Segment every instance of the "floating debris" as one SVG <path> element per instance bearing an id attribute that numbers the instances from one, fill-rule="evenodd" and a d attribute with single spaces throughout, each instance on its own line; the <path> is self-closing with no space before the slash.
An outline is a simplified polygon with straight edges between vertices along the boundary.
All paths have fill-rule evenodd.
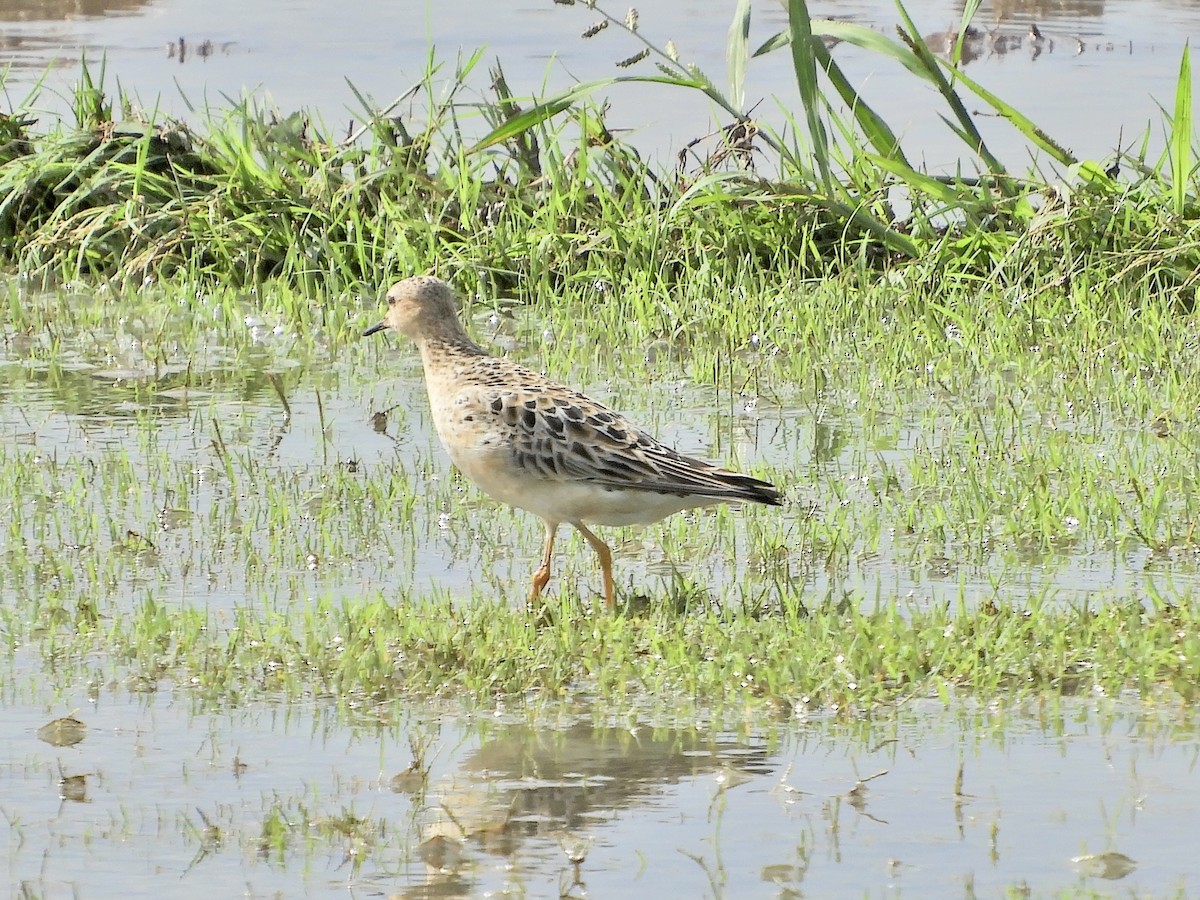
<path id="1" fill-rule="evenodd" d="M 420 844 L 416 851 L 417 856 L 429 867 L 440 872 L 448 872 L 456 870 L 461 864 L 463 856 L 463 847 L 462 842 L 444 835 L 435 835 Z"/>
<path id="2" fill-rule="evenodd" d="M 37 738 L 55 747 L 73 746 L 84 740 L 87 729 L 85 724 L 71 716 L 66 716 L 51 721 L 40 727 L 37 732 Z"/>
<path id="3" fill-rule="evenodd" d="M 391 778 L 389 784 L 389 788 L 393 793 L 408 794 L 417 793 L 423 789 L 427 780 L 427 773 L 422 770 L 418 762 L 414 760 L 409 767 Z"/>
<path id="4" fill-rule="evenodd" d="M 87 793 L 87 783 L 88 773 L 70 776 L 61 775 L 58 785 L 60 799 L 81 803 L 88 802 Z"/>
<path id="5" fill-rule="evenodd" d="M 1107 851 L 1097 854 L 1085 854 L 1070 859 L 1079 872 L 1086 877 L 1096 877 L 1108 880 L 1118 880 L 1133 872 L 1137 866 L 1136 862 L 1131 858 L 1119 852 L 1113 851 Z"/>

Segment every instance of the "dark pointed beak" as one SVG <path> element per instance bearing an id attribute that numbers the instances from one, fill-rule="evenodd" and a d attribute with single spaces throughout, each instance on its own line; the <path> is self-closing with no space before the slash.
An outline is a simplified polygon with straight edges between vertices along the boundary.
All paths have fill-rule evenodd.
<path id="1" fill-rule="evenodd" d="M 386 328 L 387 326 L 386 322 L 382 321 L 364 331 L 362 336 L 365 337 L 372 335 Z"/>

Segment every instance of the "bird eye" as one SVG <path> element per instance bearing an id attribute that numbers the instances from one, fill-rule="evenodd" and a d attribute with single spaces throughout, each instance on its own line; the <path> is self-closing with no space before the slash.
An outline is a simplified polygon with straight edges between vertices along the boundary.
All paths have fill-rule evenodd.
<path id="1" fill-rule="evenodd" d="M 387 304 L 390 306 L 394 306 L 396 302 L 396 298 L 393 296 L 388 296 L 386 299 Z"/>

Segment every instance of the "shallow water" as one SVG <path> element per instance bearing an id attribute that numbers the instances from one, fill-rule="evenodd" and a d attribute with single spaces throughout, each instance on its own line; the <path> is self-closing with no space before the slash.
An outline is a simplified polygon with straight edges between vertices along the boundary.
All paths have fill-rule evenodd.
<path id="1" fill-rule="evenodd" d="M 517 96 L 624 73 L 657 74 L 651 60 L 624 71 L 614 65 L 642 47 L 613 28 L 588 41 L 579 36 L 598 16 L 579 4 L 455 0 L 418 6 L 376 2 L 333 5 L 312 0 L 249 4 L 218 0 L 199 6 L 182 0 L 49 4 L 26 1 L 6 5 L 0 64 L 11 64 L 7 92 L 14 102 L 43 74 L 51 91 L 66 96 L 81 55 L 106 64 L 108 87 L 119 85 L 147 106 L 189 116 L 189 105 L 223 107 L 246 90 L 258 90 L 285 113 L 305 107 L 336 127 L 362 113 L 347 80 L 382 106 L 420 80 L 431 44 L 450 69 L 456 55 L 487 46 L 487 62 L 498 57 Z M 1171 109 L 1184 39 L 1200 30 L 1200 7 L 1180 0 L 1085 0 L 1056 4 L 994 0 L 982 6 L 975 24 L 984 34 L 968 43 L 968 72 L 1084 158 L 1104 158 L 1135 145 L 1149 124 L 1155 146 L 1163 130 L 1157 104 Z M 967 154 L 938 118 L 943 109 L 928 86 L 854 48 L 840 46 L 833 53 L 866 98 L 903 138 L 907 154 L 936 170 L 950 170 Z M 696 96 L 638 84 L 611 90 L 610 128 L 632 129 L 634 146 L 670 164 L 686 143 L 727 122 Z M 726 82 L 725 47 L 733 3 L 695 0 L 682 4 L 660 1 L 640 4 L 640 32 L 661 47 L 671 38 L 685 61 L 693 61 L 719 85 Z M 778 127 L 799 108 L 787 52 L 777 52 L 751 62 L 745 103 L 765 122 Z M 851 20 L 891 35 L 898 16 L 890 0 L 812 0 L 812 15 Z M 982 131 L 1000 157 L 1019 170 L 1026 166 L 1026 148 L 1009 127 L 970 102 Z M 913 18 L 935 46 L 960 18 L 958 5 L 939 0 L 909 6 Z M 757 47 L 787 24 L 778 4 L 763 0 L 755 4 L 749 45 Z M 61 115 L 69 106 L 47 94 L 41 106 Z M 481 70 L 472 82 L 477 97 L 485 93 L 490 78 Z M 1030 38 L 1030 25 L 1038 26 L 1042 39 Z M 621 17 L 625 5 L 608 9 Z"/>
<path id="2" fill-rule="evenodd" d="M 0 580 L 0 603 L 36 602 L 47 586 L 102 585 L 108 600 L 124 610 L 146 597 L 227 612 L 247 603 L 286 603 L 318 596 L 358 598 L 369 590 L 390 598 L 441 593 L 464 598 L 477 591 L 520 600 L 541 550 L 542 526 L 534 517 L 495 505 L 454 472 L 432 431 L 419 361 L 409 345 L 386 336 L 335 351 L 318 334 L 303 338 L 246 307 L 227 342 L 223 312 L 198 300 L 198 316 L 213 316 L 213 329 L 186 340 L 181 303 L 166 298 L 148 311 L 77 331 L 61 325 L 52 351 L 49 335 L 12 334 L 0 346 L 0 461 L 21 480 L 4 550 L 10 577 Z M 912 474 L 933 446 L 967 446 L 979 423 L 967 397 L 948 400 L 900 387 L 872 399 L 832 384 L 817 402 L 801 386 L 773 385 L 768 398 L 703 386 L 686 378 L 634 376 L 578 385 L 687 454 L 775 471 L 791 502 L 785 509 L 721 508 L 673 517 L 659 526 L 604 530 L 615 548 L 617 588 L 631 597 L 692 589 L 716 602 L 771 606 L 797 593 L 815 604 L 845 598 L 902 598 L 917 606 L 1034 597 L 1074 603 L 1142 595 L 1176 596 L 1200 587 L 1200 559 L 1185 541 L 1171 552 L 1070 536 L 1048 547 L 1039 538 L 989 538 L 984 546 L 906 529 L 905 508 L 923 493 L 937 503 L 945 486 L 919 487 Z M 562 532 L 551 590 L 593 599 L 600 584 L 594 556 L 576 535 Z M 1160 443 L 1141 422 L 1125 422 L 1123 410 L 1109 410 L 1089 426 L 1088 453 L 1157 452 Z M 536 368 L 555 323 L 513 324 L 491 333 L 486 313 L 471 328 Z M 105 300 L 67 293 L 58 302 L 104 306 Z M 370 323 L 378 313 L 374 298 L 364 298 L 361 319 Z M 898 495 L 895 504 L 879 493 L 885 471 Z M 825 536 L 821 527 L 838 528 L 847 509 L 850 534 Z M 764 542 L 784 555 L 765 560 L 758 555 Z M 1066 419 L 1051 429 L 1086 426 Z M 1048 415 L 1037 400 L 1028 415 Z"/>
<path id="3" fill-rule="evenodd" d="M 532 709 L 500 707 L 473 715 L 447 708 L 335 710 L 323 704 L 255 705 L 222 713 L 196 709 L 186 693 L 163 683 L 154 693 L 133 693 L 116 683 L 93 684 L 48 700 L 27 685 L 19 658 L 0 703 L 5 726 L 0 774 L 0 812 L 8 823 L 7 880 L 23 896 L 129 897 L 264 896 L 479 896 L 501 892 L 537 897 L 574 896 L 995 896 L 1012 891 L 1184 896 L 1197 890 L 1200 866 L 1193 851 L 1200 743 L 1193 711 L 1110 701 L 1007 708 L 911 703 L 857 721 L 797 717 L 727 731 L 707 721 L 650 721 L 633 709 L 615 720 L 595 721 L 584 702 Z M 40 726 L 71 709 L 87 731 L 74 746 L 57 747 L 39 738 Z"/>
<path id="4" fill-rule="evenodd" d="M 990 895 L 1013 890 L 1187 895 L 1200 877 L 1190 828 L 1199 801 L 1196 718 L 1190 708 L 1087 698 L 1011 708 L 913 702 L 847 720 L 799 713 L 670 717 L 641 705 L 595 713 L 586 697 L 527 709 L 518 699 L 482 712 L 446 704 L 282 703 L 215 709 L 171 680 L 128 671 L 104 655 L 63 661 L 38 643 L 9 651 L 0 682 L 0 812 L 8 826 L 7 880 L 31 896 L 357 895 L 472 896 L 503 891 L 534 896 Z M 522 600 L 541 540 L 537 521 L 491 504 L 452 473 L 431 432 L 418 363 L 410 347 L 387 336 L 345 347 L 245 308 L 146 290 L 137 305 L 82 291 L 24 298 L 63 311 L 52 333 L 6 328 L 0 347 L 0 468 L 16 480 L 0 536 L 0 635 L 17 615 L 24 635 L 57 597 L 91 599 L 102 616 L 118 616 L 146 601 L 201 610 L 218 623 L 237 610 L 287 610 L 299 622 L 317 597 L 383 596 L 395 604 L 438 590 L 468 603 L 475 592 Z M 879 506 L 870 481 L 882 457 L 897 474 L 939 434 L 951 445 L 976 424 L 957 419 L 927 391 L 870 400 L 904 413 L 870 415 L 857 392 L 834 383 L 818 404 L 801 386 L 777 386 L 772 399 L 709 389 L 665 365 L 653 390 L 609 359 L 602 379 L 555 373 L 634 415 L 680 449 L 789 473 L 787 509 L 723 511 L 640 530 L 612 530 L 621 594 L 660 598 L 690 584 L 716 603 L 765 602 L 793 592 L 815 604 L 842 597 L 911 597 L 916 604 L 1041 594 L 1100 602 L 1163 582 L 1172 592 L 1195 589 L 1195 560 L 1155 559 L 1080 542 L 1048 553 L 998 547 L 979 559 L 928 559 L 921 539 L 887 526 L 877 542 L 863 534 L 833 571 L 808 562 L 799 547 L 844 502 L 865 520 Z M 555 322 L 499 323 L 484 315 L 471 330 L 535 366 L 555 335 Z M 589 549 L 567 539 L 550 590 L 594 602 L 600 582 Z M 1135 448 L 1155 440 L 1109 411 L 1095 429 Z M 38 736 L 50 721 L 70 714 L 85 726 L 84 739 L 60 746 Z M 755 559 L 761 533 L 789 536 L 783 563 Z M 368 324 L 379 314 L 375 298 L 344 298 Z"/>

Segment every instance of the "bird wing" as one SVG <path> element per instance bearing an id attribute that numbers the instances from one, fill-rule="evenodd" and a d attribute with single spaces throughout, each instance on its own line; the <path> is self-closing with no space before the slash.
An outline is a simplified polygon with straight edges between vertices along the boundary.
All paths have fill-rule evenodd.
<path id="1" fill-rule="evenodd" d="M 681 454 L 636 428 L 628 420 L 578 392 L 546 383 L 515 389 L 492 388 L 483 398 L 487 408 L 510 429 L 512 453 L 518 466 L 547 480 L 586 482 L 610 488 L 760 502 L 774 505 L 781 502 L 779 491 L 770 484 Z"/>

